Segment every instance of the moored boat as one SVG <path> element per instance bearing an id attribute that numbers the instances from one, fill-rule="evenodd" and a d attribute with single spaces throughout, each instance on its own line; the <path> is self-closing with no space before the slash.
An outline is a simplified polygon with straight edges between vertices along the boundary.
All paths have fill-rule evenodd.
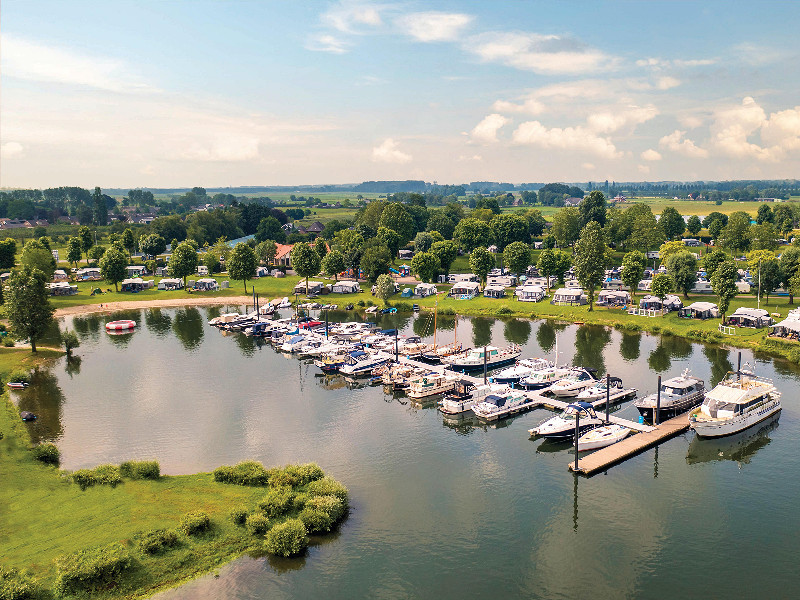
<path id="1" fill-rule="evenodd" d="M 534 400 L 526 395 L 523 391 L 510 389 L 503 393 L 495 393 L 487 395 L 483 400 L 472 408 L 474 414 L 481 420 L 497 420 L 524 411 L 535 405 Z"/>
<path id="2" fill-rule="evenodd" d="M 411 381 L 410 382 L 406 392 L 409 398 L 415 399 L 419 399 L 437 395 L 452 391 L 458 380 L 456 376 L 432 373 L 425 374 Z"/>
<path id="3" fill-rule="evenodd" d="M 380 352 L 372 354 L 364 351 L 354 351 L 347 355 L 343 365 L 338 368 L 339 372 L 344 375 L 355 376 L 362 376 L 369 375 L 374 368 L 392 360 L 392 356 Z"/>
<path id="4" fill-rule="evenodd" d="M 660 408 L 658 412 L 660 421 L 674 417 L 695 407 L 703 401 L 705 388 L 703 380 L 690 376 L 688 368 L 679 376 L 662 381 L 660 391 Z M 634 402 L 634 406 L 646 420 L 653 422 L 657 404 L 659 404 L 658 393 L 654 393 Z"/>
<path id="5" fill-rule="evenodd" d="M 544 421 L 527 432 L 532 436 L 539 436 L 551 439 L 569 439 L 575 435 L 576 423 L 576 416 L 580 416 L 579 430 L 581 433 L 605 424 L 596 414 L 592 405 L 586 402 L 580 401 L 570 404 L 558 415 Z"/>
<path id="6" fill-rule="evenodd" d="M 586 368 L 579 367 L 571 370 L 566 376 L 549 387 L 548 390 L 556 396 L 566 398 L 575 397 L 582 391 L 594 385 L 597 381 L 594 370 Z"/>
<path id="7" fill-rule="evenodd" d="M 561 379 L 569 373 L 570 369 L 562 367 L 552 367 L 534 371 L 527 376 L 519 380 L 517 387 L 527 390 L 535 390 L 547 388 Z"/>
<path id="8" fill-rule="evenodd" d="M 578 452 L 602 448 L 609 446 L 620 441 L 629 435 L 631 431 L 630 429 L 616 424 L 609 424 L 593 428 L 579 437 L 578 442 Z"/>
<path id="9" fill-rule="evenodd" d="M 470 380 L 465 379 L 457 382 L 453 391 L 444 396 L 440 404 L 439 410 L 444 414 L 453 415 L 469 412 L 489 394 L 500 394 L 507 390 L 507 386 L 496 384 L 486 384 L 477 386 Z"/>
<path id="10" fill-rule="evenodd" d="M 605 399 L 607 392 L 611 395 L 623 389 L 622 379 L 615 377 L 608 378 L 609 387 L 607 384 L 607 379 L 602 377 L 589 387 L 578 393 L 577 397 L 579 400 L 591 402 L 595 400 Z"/>
<path id="11" fill-rule="evenodd" d="M 524 359 L 518 361 L 513 365 L 502 370 L 492 377 L 493 382 L 504 384 L 517 384 L 520 380 L 530 376 L 533 372 L 543 370 L 554 366 L 550 361 L 540 358 Z"/>
<path id="12" fill-rule="evenodd" d="M 515 362 L 521 356 L 521 350 L 519 346 L 513 344 L 503 348 L 493 346 L 489 346 L 474 348 L 466 352 L 443 358 L 442 363 L 447 364 L 450 370 L 465 372 L 476 371 L 485 368 L 489 370 L 501 367 Z"/>

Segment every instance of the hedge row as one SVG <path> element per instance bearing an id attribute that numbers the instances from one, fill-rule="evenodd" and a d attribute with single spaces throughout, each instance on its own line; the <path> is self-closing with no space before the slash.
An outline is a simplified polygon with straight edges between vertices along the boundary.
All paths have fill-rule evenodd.
<path id="1" fill-rule="evenodd" d="M 98 466 L 93 469 L 82 469 L 75 471 L 71 474 L 72 481 L 76 483 L 83 489 L 95 485 L 110 485 L 114 487 L 123 481 L 120 472 L 120 468 L 115 465 L 107 464 Z"/>
<path id="2" fill-rule="evenodd" d="M 63 556 L 56 559 L 56 581 L 54 589 L 56 595 L 60 597 L 87 592 L 97 591 L 117 582 L 124 572 L 132 566 L 132 559 L 126 548 L 117 542 L 102 547 L 94 548 Z"/>
<path id="3" fill-rule="evenodd" d="M 131 479 L 141 479 L 158 480 L 160 477 L 160 466 L 158 461 L 126 461 L 120 464 L 120 472 L 122 476 Z"/>
<path id="4" fill-rule="evenodd" d="M 311 482 L 322 478 L 325 474 L 320 467 L 313 463 L 298 465 L 291 465 L 281 468 L 266 469 L 262 464 L 254 461 L 245 461 L 233 466 L 226 465 L 219 467 L 212 472 L 216 482 L 249 486 L 265 486 L 280 487 L 287 486 L 293 488 L 305 485 Z"/>
<path id="5" fill-rule="evenodd" d="M 34 598 L 37 593 L 37 587 L 33 578 L 25 572 L 14 569 L 6 569 L 0 565 L 0 600 L 24 600 Z"/>

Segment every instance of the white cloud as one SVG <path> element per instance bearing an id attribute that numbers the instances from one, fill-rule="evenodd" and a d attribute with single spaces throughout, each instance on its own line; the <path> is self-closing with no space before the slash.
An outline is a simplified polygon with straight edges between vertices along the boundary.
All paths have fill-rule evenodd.
<path id="1" fill-rule="evenodd" d="M 683 139 L 685 131 L 676 130 L 672 133 L 661 138 L 659 142 L 659 146 L 692 158 L 705 158 L 709 154 L 707 150 L 699 147 L 690 139 Z"/>
<path id="2" fill-rule="evenodd" d="M 372 160 L 376 162 L 403 164 L 410 162 L 413 158 L 410 154 L 405 153 L 398 149 L 398 144 L 391 138 L 386 138 L 380 146 L 374 147 L 372 153 Z"/>
<path id="3" fill-rule="evenodd" d="M 545 35 L 534 33 L 512 32 L 488 32 L 471 38 L 464 49 L 473 53 L 486 62 L 498 62 L 519 69 L 542 74 L 576 74 L 612 68 L 616 60 L 597 49 L 590 48 L 581 42 L 573 39 L 556 35 Z"/>
<path id="4" fill-rule="evenodd" d="M 769 119 L 763 124 L 761 135 L 763 142 L 777 148 L 787 151 L 800 149 L 800 105 L 794 108 L 781 111 L 775 113 L 771 113 Z"/>
<path id="5" fill-rule="evenodd" d="M 624 153 L 618 152 L 610 140 L 599 136 L 594 132 L 583 127 L 547 128 L 538 121 L 530 121 L 520 124 L 513 134 L 513 141 L 517 144 L 538 146 L 547 149 L 566 149 L 586 152 L 606 159 L 621 158 Z"/>
<path id="6" fill-rule="evenodd" d="M 461 155 L 458 157 L 458 161 L 462 162 L 471 161 L 482 161 L 483 157 L 480 155 L 475 154 L 477 155 L 475 155 L 470 156 L 466 155 Z"/>
<path id="7" fill-rule="evenodd" d="M 714 114 L 714 121 L 710 128 L 713 145 L 724 154 L 734 157 L 751 157 L 763 160 L 768 160 L 777 158 L 769 150 L 748 141 L 748 138 L 761 128 L 765 123 L 767 118 L 764 110 L 757 104 L 753 98 L 748 96 L 743 99 L 741 105 L 717 110 Z"/>
<path id="8" fill-rule="evenodd" d="M 135 75 L 123 62 L 108 58 L 85 55 L 69 49 L 54 47 L 4 34 L 2 34 L 2 61 L 0 65 L 4 77 L 9 77 L 42 82 L 66 84 L 101 89 L 107 91 L 129 93 L 149 93 L 159 91 Z"/>
<path id="9" fill-rule="evenodd" d="M 635 65 L 642 67 L 665 68 L 688 68 L 713 65 L 719 61 L 719 58 L 697 59 L 675 59 L 671 60 L 651 57 L 651 58 L 637 60 Z"/>
<path id="10" fill-rule="evenodd" d="M 658 161 L 662 159 L 662 155 L 654 149 L 648 149 L 641 153 L 641 159 L 648 161 Z"/>
<path id="11" fill-rule="evenodd" d="M 21 156 L 24 151 L 23 145 L 17 142 L 8 142 L 1 145 L 0 148 L 0 157 L 5 158 L 11 158 L 17 156 Z"/>
<path id="12" fill-rule="evenodd" d="M 648 174 L 650 171 L 650 167 L 646 165 L 643 165 L 639 164 L 641 165 L 637 165 L 637 169 L 640 173 L 644 174 Z"/>
<path id="13" fill-rule="evenodd" d="M 628 126 L 635 126 L 651 119 L 658 115 L 658 109 L 652 105 L 648 105 L 643 107 L 635 106 L 629 106 L 611 111 L 607 111 L 590 114 L 587 119 L 587 124 L 589 128 L 599 133 L 611 133 Z"/>
<path id="14" fill-rule="evenodd" d="M 305 46 L 306 49 L 313 51 L 325 52 L 337 54 L 347 53 L 350 43 L 346 41 L 329 34 L 320 34 L 318 35 L 311 36 Z"/>
<path id="15" fill-rule="evenodd" d="M 664 76 L 657 79 L 656 84 L 657 89 L 662 90 L 667 90 L 678 86 L 682 83 L 677 78 L 669 76 Z"/>
<path id="16" fill-rule="evenodd" d="M 473 21 L 473 17 L 466 14 L 431 11 L 414 13 L 399 17 L 396 22 L 399 27 L 410 36 L 421 42 L 450 41 L 458 39 L 465 28 Z"/>
<path id="17" fill-rule="evenodd" d="M 583 169 L 588 170 L 595 170 L 596 166 L 592 163 L 588 162 L 585 162 L 581 165 Z"/>
<path id="18" fill-rule="evenodd" d="M 321 18 L 324 23 L 343 33 L 360 33 L 362 26 L 374 28 L 382 25 L 382 19 L 380 14 L 384 7 L 380 5 L 343 1 L 335 5 L 323 14 Z"/>
<path id="19" fill-rule="evenodd" d="M 500 129 L 509 122 L 509 119 L 499 114 L 494 113 L 487 116 L 471 131 L 470 135 L 474 141 L 482 143 L 492 143 L 498 141 L 497 134 Z"/>
<path id="20" fill-rule="evenodd" d="M 682 115 L 678 117 L 679 123 L 684 127 L 688 129 L 692 129 L 697 128 L 703 125 L 704 121 L 703 119 L 697 116 L 693 115 Z"/>
<path id="21" fill-rule="evenodd" d="M 251 161 L 259 156 L 259 142 L 258 138 L 244 136 L 240 137 L 231 136 L 207 141 L 206 143 L 196 142 L 191 144 L 175 156 L 174 160 L 181 160 L 211 162 L 238 162 Z"/>

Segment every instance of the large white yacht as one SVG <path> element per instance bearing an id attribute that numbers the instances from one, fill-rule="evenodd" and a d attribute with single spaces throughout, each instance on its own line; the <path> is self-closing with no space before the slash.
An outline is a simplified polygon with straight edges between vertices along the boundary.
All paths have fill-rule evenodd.
<path id="1" fill-rule="evenodd" d="M 467 372 L 483 369 L 485 364 L 488 370 L 507 365 L 516 361 L 521 356 L 521 350 L 519 346 L 513 344 L 504 348 L 500 348 L 492 346 L 480 347 L 472 349 L 464 353 L 442 358 L 442 363 L 447 364 L 449 369 L 457 371 Z"/>
<path id="2" fill-rule="evenodd" d="M 507 384 L 516 384 L 522 379 L 526 378 L 534 372 L 546 369 L 555 366 L 550 361 L 540 358 L 524 359 L 518 361 L 513 365 L 506 368 L 500 371 L 492 377 L 492 381 L 496 383 Z"/>
<path id="3" fill-rule="evenodd" d="M 549 387 L 549 391 L 553 393 L 556 397 L 575 397 L 582 391 L 594 385 L 597 380 L 593 371 L 585 368 L 573 368 L 569 374 Z"/>
<path id="4" fill-rule="evenodd" d="M 703 380 L 689 375 L 689 369 L 685 369 L 680 376 L 662 381 L 659 416 L 659 421 L 674 417 L 700 404 L 703 400 L 705 388 Z M 657 393 L 636 400 L 634 404 L 644 418 L 652 422 L 658 400 Z"/>
<path id="5" fill-rule="evenodd" d="M 472 407 L 473 412 L 479 419 L 486 420 L 496 420 L 522 411 L 527 409 L 535 402 L 530 398 L 523 391 L 511 389 L 503 393 L 489 394 L 479 403 Z"/>
<path id="6" fill-rule="evenodd" d="M 591 404 L 580 401 L 568 405 L 561 414 L 546 420 L 528 431 L 529 435 L 559 440 L 568 439 L 575 435 L 576 416 L 580 416 L 579 428 L 582 433 L 605 424 L 596 414 Z"/>

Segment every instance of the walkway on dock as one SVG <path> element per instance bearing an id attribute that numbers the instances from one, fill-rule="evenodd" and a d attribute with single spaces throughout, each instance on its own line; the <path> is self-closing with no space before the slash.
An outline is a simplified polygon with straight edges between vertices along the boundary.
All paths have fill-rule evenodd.
<path id="1" fill-rule="evenodd" d="M 631 436 L 617 443 L 597 451 L 584 457 L 579 457 L 577 472 L 586 475 L 590 475 L 605 470 L 613 465 L 662 442 L 688 429 L 689 425 L 688 415 L 684 413 L 653 427 L 648 431 Z M 574 461 L 569 466 L 571 471 L 576 471 Z M 622 426 L 630 427 L 629 422 L 620 422 Z"/>

